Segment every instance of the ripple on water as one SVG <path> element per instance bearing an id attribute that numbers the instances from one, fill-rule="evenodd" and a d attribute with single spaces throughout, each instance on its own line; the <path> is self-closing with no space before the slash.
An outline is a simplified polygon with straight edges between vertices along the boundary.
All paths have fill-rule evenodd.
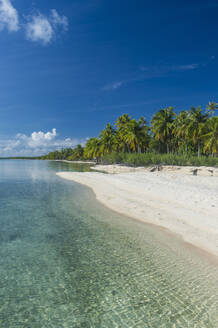
<path id="1" fill-rule="evenodd" d="M 91 191 L 76 184 L 63 181 L 55 177 L 54 172 L 57 168 L 54 163 L 49 168 L 47 162 L 25 163 L 25 173 L 20 163 L 10 167 L 10 175 L 6 180 L 8 170 L 4 169 L 4 180 L 0 182 L 0 221 L 1 225 L 0 240 L 0 327 L 4 328 L 79 327 L 107 328 L 120 327 L 169 327 L 195 328 L 218 327 L 218 267 L 211 261 L 203 257 L 193 248 L 189 247 L 173 236 L 154 227 L 130 220 L 108 210 L 96 202 Z M 22 170 L 22 179 L 18 171 Z M 15 178 L 11 177 L 13 171 Z"/>

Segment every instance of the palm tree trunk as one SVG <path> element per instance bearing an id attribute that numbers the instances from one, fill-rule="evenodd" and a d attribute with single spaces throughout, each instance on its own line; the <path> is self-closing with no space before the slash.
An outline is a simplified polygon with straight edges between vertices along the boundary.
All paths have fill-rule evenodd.
<path id="1" fill-rule="evenodd" d="M 200 141 L 198 141 L 198 157 L 200 157 L 200 150 L 201 152 L 200 145 Z"/>
<path id="2" fill-rule="evenodd" d="M 185 141 L 185 152 L 187 153 L 188 148 L 186 139 Z"/>

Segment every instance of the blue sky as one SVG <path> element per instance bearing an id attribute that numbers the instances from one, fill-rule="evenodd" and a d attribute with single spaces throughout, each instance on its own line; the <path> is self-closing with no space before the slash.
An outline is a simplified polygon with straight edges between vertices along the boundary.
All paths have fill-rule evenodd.
<path id="1" fill-rule="evenodd" d="M 66 0 L 58 1 L 34 0 L 0 0 L 0 156 L 17 155 L 38 155 L 52 149 L 74 145 L 79 142 L 84 142 L 87 137 L 97 136 L 107 122 L 113 122 L 120 114 L 127 113 L 138 118 L 143 115 L 149 120 L 154 112 L 166 106 L 174 106 L 177 111 L 200 105 L 204 107 L 209 101 L 217 101 L 218 89 L 217 81 L 218 71 L 218 1 L 206 0 L 149 1 L 145 0 Z"/>

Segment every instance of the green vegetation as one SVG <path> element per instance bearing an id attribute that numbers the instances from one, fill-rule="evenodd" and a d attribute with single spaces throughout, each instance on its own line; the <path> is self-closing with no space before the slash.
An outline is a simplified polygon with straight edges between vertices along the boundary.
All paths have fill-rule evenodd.
<path id="1" fill-rule="evenodd" d="M 83 159 L 84 152 L 84 148 L 80 145 L 77 145 L 74 149 L 70 148 L 61 149 L 60 151 L 56 150 L 44 156 L 40 157 L 40 159 L 57 160 L 65 160 L 74 161 L 78 160 Z"/>
<path id="2" fill-rule="evenodd" d="M 106 164 L 121 164 L 131 166 L 141 166 L 160 165 L 164 165 L 195 166 L 207 166 L 218 167 L 218 158 L 209 156 L 202 156 L 198 157 L 187 154 L 188 155 L 170 154 L 144 153 L 138 154 L 140 153 L 130 153 L 132 154 L 124 153 L 112 153 L 101 158 L 101 163 Z"/>
<path id="3" fill-rule="evenodd" d="M 162 109 L 153 115 L 149 126 L 144 117 L 138 120 L 134 119 L 127 114 L 124 114 L 117 119 L 114 125 L 108 124 L 104 130 L 102 130 L 98 138 L 92 138 L 88 140 L 84 148 L 80 145 L 73 149 L 64 149 L 50 153 L 42 158 L 47 159 L 88 160 L 95 160 L 102 163 L 121 163 L 129 165 L 145 165 L 158 164 L 181 165 L 194 165 L 199 166 L 203 165 L 214 166 L 218 166 L 218 118 L 215 114 L 218 110 L 218 104 L 211 101 L 203 111 L 201 107 L 193 107 L 189 110 L 183 110 L 177 115 L 172 107 Z"/>

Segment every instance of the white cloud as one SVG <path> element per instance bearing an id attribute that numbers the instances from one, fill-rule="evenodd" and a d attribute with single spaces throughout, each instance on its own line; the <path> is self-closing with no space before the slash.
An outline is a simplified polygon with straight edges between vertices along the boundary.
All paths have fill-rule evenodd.
<path id="1" fill-rule="evenodd" d="M 27 39 L 28 39 L 35 42 L 40 42 L 44 44 L 46 44 L 50 43 L 53 37 L 54 32 L 51 24 L 47 18 L 43 15 L 40 14 L 36 16 L 32 16 L 30 21 L 27 23 L 26 28 L 26 33 Z"/>
<path id="2" fill-rule="evenodd" d="M 17 10 L 12 5 L 10 0 L 0 0 L 0 30 L 6 28 L 11 32 L 13 32 L 18 31 L 19 27 L 19 19 Z"/>
<path id="3" fill-rule="evenodd" d="M 67 138 L 63 139 L 59 138 L 57 134 L 56 129 L 52 129 L 52 131 L 44 132 L 40 131 L 31 133 L 31 135 L 22 134 L 18 134 L 13 138 L 0 140 L 0 157 L 15 156 L 37 156 L 45 154 L 56 149 L 67 148 L 72 148 L 79 144 L 84 144 L 86 140 L 79 139 L 73 138 Z"/>
<path id="4" fill-rule="evenodd" d="M 55 127 L 54 129 L 53 127 L 52 132 L 50 132 L 44 133 L 40 131 L 38 132 L 33 132 L 31 135 L 32 140 L 35 142 L 40 142 L 44 140 L 51 140 L 55 138 L 57 134 Z"/>
<path id="5" fill-rule="evenodd" d="M 58 29 L 62 29 L 67 32 L 68 26 L 68 21 L 67 17 L 63 16 L 60 16 L 56 10 L 52 8 L 50 17 L 40 14 L 34 15 L 29 18 L 29 22 L 26 25 L 26 33 L 27 39 L 32 41 L 35 42 L 40 42 L 45 45 L 50 43 L 55 36 Z"/>
<path id="6" fill-rule="evenodd" d="M 175 71 L 187 71 L 196 69 L 201 65 L 197 64 L 189 64 L 185 65 L 181 65 L 173 66 L 170 68 L 169 67 L 169 72 L 170 70 Z"/>
<path id="7" fill-rule="evenodd" d="M 45 45 L 49 44 L 61 30 L 66 32 L 68 29 L 68 19 L 66 16 L 62 16 L 58 13 L 56 9 L 51 9 L 49 15 L 44 15 L 39 12 L 30 16 L 27 16 L 27 21 L 22 24 L 25 30 L 27 39 L 32 41 L 41 43 Z M 19 30 L 19 17 L 18 12 L 13 6 L 10 0 L 0 0 L 0 30 L 7 29 L 11 32 L 15 32 Z"/>
<path id="8" fill-rule="evenodd" d="M 51 12 L 51 22 L 53 23 L 54 27 L 62 26 L 65 31 L 69 30 L 68 29 L 68 20 L 66 16 L 60 16 L 57 11 L 58 10 L 52 9 Z"/>
<path id="9" fill-rule="evenodd" d="M 148 77 L 154 77 L 158 76 L 165 75 L 171 72 L 182 71 L 187 71 L 194 70 L 200 67 L 201 65 L 202 64 L 193 63 L 192 64 L 176 65 L 158 65 L 149 67 L 145 67 L 145 66 L 140 67 L 140 70 L 146 74 L 147 74 Z"/>
<path id="10" fill-rule="evenodd" d="M 115 90 L 123 86 L 126 82 L 127 81 L 116 81 L 118 82 L 114 82 L 111 84 L 105 85 L 103 88 L 104 91 Z"/>
<path id="11" fill-rule="evenodd" d="M 107 91 L 116 90 L 128 84 L 145 80 L 159 77 L 169 75 L 167 74 L 178 72 L 183 72 L 195 70 L 207 65 L 209 63 L 203 64 L 191 63 L 193 64 L 175 65 L 157 65 L 151 66 L 145 67 L 147 66 L 141 66 L 140 68 L 140 72 L 134 73 L 134 75 L 128 79 L 115 82 L 105 85 L 102 89 L 103 91 Z"/>

